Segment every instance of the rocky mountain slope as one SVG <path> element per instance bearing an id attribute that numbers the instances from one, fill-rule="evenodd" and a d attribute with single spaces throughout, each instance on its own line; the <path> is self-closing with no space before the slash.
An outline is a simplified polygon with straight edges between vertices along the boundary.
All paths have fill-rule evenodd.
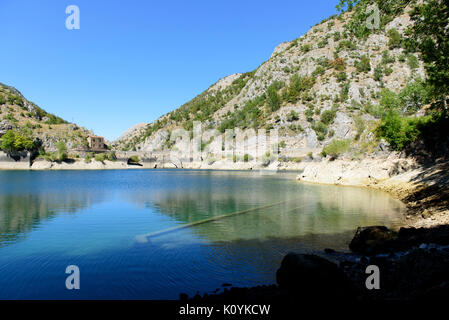
<path id="1" fill-rule="evenodd" d="M 114 146 L 120 150 L 141 151 L 150 152 L 177 148 L 177 142 L 170 142 L 170 135 L 176 127 L 192 131 L 193 121 L 202 121 L 203 127 L 216 129 L 223 133 L 228 128 L 278 129 L 281 160 L 287 161 L 300 161 L 305 157 L 318 157 L 328 154 L 334 149 L 339 153 L 344 152 L 356 158 L 368 153 L 381 152 L 388 148 L 388 144 L 381 140 L 375 132 L 381 118 L 389 108 L 397 108 L 404 117 L 422 115 L 427 102 L 422 83 L 426 76 L 423 63 L 416 51 L 407 46 L 406 38 L 410 27 L 413 23 L 409 16 L 414 1 L 388 1 L 387 6 L 381 7 L 380 28 L 372 30 L 366 28 L 357 11 L 345 12 L 321 22 L 299 38 L 279 45 L 269 59 L 252 72 L 231 75 L 219 81 L 204 92 L 172 112 L 116 141 Z M 221 146 L 214 146 L 212 141 L 206 140 L 211 152 L 218 151 Z"/>
<path id="2" fill-rule="evenodd" d="M 42 147 L 47 151 L 52 151 L 56 150 L 56 146 L 59 141 L 65 142 L 69 150 L 83 148 L 87 143 L 87 137 L 93 133 L 88 130 L 73 123 L 70 123 L 54 115 L 47 112 L 32 102 L 26 99 L 17 89 L 0 83 L 0 137 L 10 130 L 18 133 L 23 137 L 32 140 L 39 138 L 42 142 Z"/>

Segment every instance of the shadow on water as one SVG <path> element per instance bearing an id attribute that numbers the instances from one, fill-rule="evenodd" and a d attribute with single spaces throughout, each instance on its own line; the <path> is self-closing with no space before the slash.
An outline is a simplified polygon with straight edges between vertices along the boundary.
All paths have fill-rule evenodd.
<path id="1" fill-rule="evenodd" d="M 208 243 L 202 246 L 195 243 L 184 242 L 182 234 L 171 240 L 155 239 L 144 244 L 136 243 L 125 251 L 114 249 L 103 250 L 103 252 L 72 257 L 69 263 L 78 265 L 82 273 L 82 290 L 76 291 L 66 290 L 63 284 L 66 276 L 64 272 L 68 262 L 67 257 L 55 256 L 47 257 L 52 263 L 43 263 L 39 255 L 29 255 L 18 260 L 12 265 L 1 268 L 4 275 L 9 277 L 0 277 L 0 299 L 13 299 L 17 298 L 32 299 L 178 299 L 180 293 L 186 293 L 192 296 L 198 292 L 205 293 L 220 292 L 225 282 L 237 287 L 247 287 L 265 284 L 274 284 L 276 280 L 275 275 L 282 259 L 287 252 L 322 253 L 322 248 L 332 245 L 337 246 L 346 246 L 354 232 L 346 232 L 338 234 L 316 234 L 299 237 L 283 238 L 267 238 L 263 240 L 247 239 Z"/>

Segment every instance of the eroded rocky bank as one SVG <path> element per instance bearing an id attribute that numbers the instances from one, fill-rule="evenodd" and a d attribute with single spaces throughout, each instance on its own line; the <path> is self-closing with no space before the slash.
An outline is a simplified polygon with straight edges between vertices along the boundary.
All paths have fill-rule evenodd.
<path id="1" fill-rule="evenodd" d="M 412 158 L 401 158 L 393 154 L 386 158 L 372 159 L 366 159 L 359 161 L 337 160 L 331 161 L 313 162 L 305 166 L 303 171 L 297 176 L 297 180 L 308 183 L 315 183 L 365 187 L 386 191 L 405 203 L 408 209 L 405 224 L 409 226 L 422 227 L 428 227 L 445 224 L 449 224 L 449 164 L 447 160 L 441 159 L 430 162 L 424 163 Z"/>

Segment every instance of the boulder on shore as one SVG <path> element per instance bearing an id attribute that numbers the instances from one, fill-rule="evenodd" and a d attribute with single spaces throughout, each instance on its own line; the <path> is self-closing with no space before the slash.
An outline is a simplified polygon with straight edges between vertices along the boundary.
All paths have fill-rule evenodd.
<path id="1" fill-rule="evenodd" d="M 391 230 L 384 226 L 372 226 L 368 227 L 359 227 L 356 232 L 354 237 L 348 247 L 355 253 L 368 254 L 376 254 L 384 251 L 385 245 L 389 241 L 393 240 L 393 234 Z"/>
<path id="2" fill-rule="evenodd" d="M 320 301 L 324 299 L 339 300 L 344 298 L 345 300 L 351 297 L 355 297 L 355 289 L 343 272 L 335 263 L 316 255 L 289 253 L 283 259 L 281 265 L 276 274 L 277 281 L 282 295 L 291 299 L 304 299 L 310 301 Z"/>

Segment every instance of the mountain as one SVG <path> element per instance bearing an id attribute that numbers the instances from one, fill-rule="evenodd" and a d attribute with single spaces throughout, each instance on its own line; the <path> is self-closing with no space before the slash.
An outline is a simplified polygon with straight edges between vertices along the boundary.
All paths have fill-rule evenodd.
<path id="1" fill-rule="evenodd" d="M 395 150 L 404 146 L 386 134 L 379 134 L 381 121 L 389 111 L 395 111 L 403 118 L 423 116 L 429 105 L 425 84 L 426 74 L 424 66 L 417 49 L 410 46 L 409 35 L 414 22 L 411 18 L 411 11 L 416 1 L 373 0 L 360 2 L 354 9 L 331 17 L 312 27 L 306 34 L 295 40 L 282 43 L 277 46 L 269 59 L 252 72 L 231 75 L 219 81 L 190 101 L 152 123 L 134 130 L 133 134 L 125 136 L 114 143 L 115 149 L 150 152 L 176 148 L 176 143 L 170 143 L 170 136 L 175 129 L 180 128 L 192 131 L 193 121 L 201 121 L 204 127 L 216 129 L 222 132 L 230 128 L 278 129 L 282 160 L 299 161 L 304 157 L 346 153 L 358 158 L 368 153 L 379 152 L 389 148 Z M 380 5 L 380 22 L 378 30 L 368 28 L 366 10 L 373 2 Z M 213 145 L 210 140 L 205 144 Z"/>
<path id="2" fill-rule="evenodd" d="M 65 142 L 68 150 L 83 148 L 87 143 L 87 138 L 92 132 L 76 124 L 70 123 L 59 117 L 47 112 L 32 102 L 28 100 L 16 89 L 10 86 L 0 83 L 0 138 L 10 130 L 19 133 L 21 137 L 31 140 L 38 138 L 42 141 L 42 145 L 45 151 L 55 151 L 57 143 L 61 141 Z"/>

